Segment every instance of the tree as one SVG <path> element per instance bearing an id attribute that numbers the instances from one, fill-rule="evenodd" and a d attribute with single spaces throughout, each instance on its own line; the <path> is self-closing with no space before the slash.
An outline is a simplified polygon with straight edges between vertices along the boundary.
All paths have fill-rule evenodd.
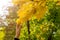
<path id="1" fill-rule="evenodd" d="M 26 22 L 27 22 L 28 30 L 29 33 L 28 33 L 30 36 L 30 31 L 29 28 L 30 30 L 29 26 L 30 24 L 29 23 L 29 19 L 30 21 L 33 15 L 36 19 L 39 19 L 43 17 L 44 16 L 47 9 L 46 5 L 44 4 L 46 4 L 46 0 L 12 0 L 15 6 L 16 5 L 18 7 L 17 14 L 19 18 L 18 18 L 16 22 L 18 25 L 23 23 Z"/>
<path id="2" fill-rule="evenodd" d="M 15 33 L 15 29 L 16 23 L 15 24 L 16 15 L 16 11 L 15 13 L 16 9 L 14 5 L 14 7 L 10 6 L 11 7 L 7 7 L 9 8 L 7 9 L 9 13 L 10 14 L 6 16 L 6 21 L 8 25 L 5 29 L 5 33 L 4 40 L 14 40 Z"/>

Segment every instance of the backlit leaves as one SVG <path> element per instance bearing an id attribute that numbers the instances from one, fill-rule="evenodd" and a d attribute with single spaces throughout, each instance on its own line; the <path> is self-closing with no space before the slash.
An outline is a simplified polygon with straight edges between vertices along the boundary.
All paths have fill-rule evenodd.
<path id="1" fill-rule="evenodd" d="M 42 18 L 45 14 L 47 10 L 46 4 L 46 0 L 32 0 L 34 1 L 26 0 L 19 0 L 21 1 L 17 0 L 18 1 L 15 0 L 15 3 L 20 4 L 20 2 L 26 2 L 24 3 L 21 5 L 19 5 L 21 6 L 17 11 L 17 16 L 19 17 L 18 20 L 26 21 L 30 20 L 32 16 L 36 17 L 36 19 L 38 19 Z M 14 3 L 14 2 L 13 1 L 13 3 Z M 19 7 L 19 6 L 18 6 L 18 7 Z"/>

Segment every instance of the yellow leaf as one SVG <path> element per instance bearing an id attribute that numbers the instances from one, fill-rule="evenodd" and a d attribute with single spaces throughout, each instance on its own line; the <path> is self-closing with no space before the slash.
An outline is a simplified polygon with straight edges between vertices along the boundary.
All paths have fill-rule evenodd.
<path id="1" fill-rule="evenodd" d="M 36 18 L 39 19 L 43 18 L 47 10 L 47 7 L 39 7 L 41 8 L 37 9 L 37 11 L 35 15 Z"/>
<path id="2" fill-rule="evenodd" d="M 12 3 L 16 5 L 19 4 L 20 0 L 12 0 Z"/>
<path id="3" fill-rule="evenodd" d="M 21 23 L 19 18 L 18 20 L 17 18 L 16 23 L 19 24 Z"/>
<path id="4" fill-rule="evenodd" d="M 19 0 L 16 2 L 15 3 L 23 2 L 24 1 L 25 3 L 22 3 L 24 4 L 20 6 L 22 7 L 18 6 L 19 8 L 17 12 L 17 14 L 19 18 L 17 20 L 18 25 L 20 23 L 26 22 L 26 21 L 31 19 L 33 15 L 35 17 L 37 18 L 35 19 L 39 19 L 43 17 L 44 16 L 47 9 L 46 4 L 45 6 L 46 2 L 45 0 L 44 1 L 42 0 L 38 2 L 31 1 L 29 0 L 20 0 L 19 2 Z M 25 2 L 25 1 L 26 1 L 27 2 Z"/>
<path id="5" fill-rule="evenodd" d="M 57 2 L 59 0 L 54 0 L 54 2 Z"/>
<path id="6" fill-rule="evenodd" d="M 19 24 L 23 23 L 27 21 L 27 19 L 23 18 L 18 18 L 16 21 L 17 24 Z"/>
<path id="7" fill-rule="evenodd" d="M 12 3 L 15 5 L 21 4 L 27 2 L 31 0 L 12 0 Z"/>

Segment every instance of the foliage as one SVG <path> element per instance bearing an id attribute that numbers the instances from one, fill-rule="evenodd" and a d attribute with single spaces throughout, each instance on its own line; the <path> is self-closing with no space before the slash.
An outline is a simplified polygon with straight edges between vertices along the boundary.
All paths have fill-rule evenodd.
<path id="1" fill-rule="evenodd" d="M 29 20 L 29 24 L 30 24 L 30 38 L 31 38 L 31 40 L 60 40 L 60 5 L 56 5 L 59 4 L 59 1 L 56 0 L 47 0 L 47 1 L 44 0 L 44 1 L 41 0 L 37 0 L 40 1 L 39 3 L 35 2 L 36 0 L 34 0 L 34 2 L 30 1 L 30 0 L 23 0 L 23 1 L 22 0 L 13 0 L 14 2 L 13 3 L 14 3 L 14 6 L 16 6 L 16 8 L 14 8 L 16 11 L 13 11 L 13 13 L 10 12 L 11 14 L 14 14 L 15 13 L 15 14 L 18 14 L 18 16 L 17 15 L 15 15 L 16 17 L 13 20 L 11 17 L 10 20 L 8 22 L 10 22 L 11 20 L 15 22 L 16 19 L 18 19 L 18 22 L 17 23 L 20 24 L 20 22 L 22 23 L 22 30 L 21 30 L 21 36 L 19 37 L 20 38 L 20 40 L 28 40 L 29 33 L 28 35 L 27 22 L 26 21 Z M 11 35 L 11 33 L 13 34 L 13 37 L 12 36 L 10 36 L 11 40 L 13 40 L 13 37 L 14 37 L 15 33 L 14 31 L 11 31 L 11 33 L 10 33 L 10 31 L 9 31 L 8 35 Z M 49 7 L 46 9 L 46 5 Z M 5 28 L 9 30 L 8 28 L 10 28 L 11 27 Z M 40 2 L 43 2 L 43 4 L 40 3 Z M 36 11 L 35 8 L 32 7 L 36 7 Z M 15 25 L 13 25 L 14 26 L 13 28 L 15 27 Z M 46 5 L 45 5 L 45 2 L 46 2 Z M 36 5 L 33 4 L 36 3 Z M 7 38 L 7 40 L 10 40 Z M 7 30 L 6 33 L 8 32 Z M 39 4 L 38 6 L 37 4 Z M 42 5 L 43 7 L 41 7 Z M 28 13 L 27 11 L 29 11 Z M 12 15 L 9 15 L 12 16 Z M 12 23 L 15 24 L 15 23 Z M 20 5 L 20 4 L 22 4 Z M 16 8 L 18 8 L 16 9 Z M 40 15 L 40 14 L 42 14 Z M 36 15 L 38 15 L 36 16 Z M 43 15 L 41 16 L 41 15 Z M 44 16 L 44 15 L 46 15 Z M 23 22 L 25 22 L 23 23 Z M 40 4 L 41 4 L 41 5 Z M 36 5 L 37 5 L 37 6 Z M 45 6 L 44 5 L 45 5 Z M 48 10 L 47 9 L 48 9 Z M 43 10 L 43 11 L 42 11 Z M 47 11 L 46 11 L 47 10 Z M 22 15 L 22 16 L 21 16 Z M 18 18 L 19 17 L 19 18 Z M 40 18 L 41 18 L 41 19 Z M 13 29 L 12 29 L 13 30 Z M 10 34 L 9 34 L 10 33 Z M 7 35 L 6 36 L 7 36 Z"/>
<path id="2" fill-rule="evenodd" d="M 5 30 L 4 32 L 5 28 L 4 27 L 0 27 L 0 40 L 4 40 L 3 39 L 5 35 Z"/>
<path id="3" fill-rule="evenodd" d="M 40 0 L 41 1 L 33 0 L 32 2 L 31 0 L 28 1 L 26 0 L 24 1 L 22 0 L 22 1 L 20 1 L 19 0 L 15 2 L 15 1 L 13 1 L 14 5 L 16 5 L 15 3 L 17 2 L 17 5 L 19 5 L 19 6 L 17 6 L 19 9 L 17 10 L 17 14 L 19 18 L 17 20 L 16 22 L 17 22 L 17 24 L 19 24 L 25 22 L 31 19 L 32 16 L 34 16 L 36 19 L 39 19 L 42 18 L 47 10 L 47 7 L 46 7 L 46 0 Z M 20 2 L 26 2 L 21 5 Z M 18 4 L 19 1 L 19 4 Z M 21 7 L 20 7 L 21 6 Z"/>

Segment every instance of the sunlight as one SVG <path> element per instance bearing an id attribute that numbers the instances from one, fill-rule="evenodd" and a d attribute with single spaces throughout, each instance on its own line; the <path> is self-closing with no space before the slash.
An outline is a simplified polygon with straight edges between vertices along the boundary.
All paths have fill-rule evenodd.
<path id="1" fill-rule="evenodd" d="M 8 13 L 9 12 L 5 9 L 9 6 L 12 6 L 11 0 L 0 0 L 0 16 L 7 15 Z"/>

